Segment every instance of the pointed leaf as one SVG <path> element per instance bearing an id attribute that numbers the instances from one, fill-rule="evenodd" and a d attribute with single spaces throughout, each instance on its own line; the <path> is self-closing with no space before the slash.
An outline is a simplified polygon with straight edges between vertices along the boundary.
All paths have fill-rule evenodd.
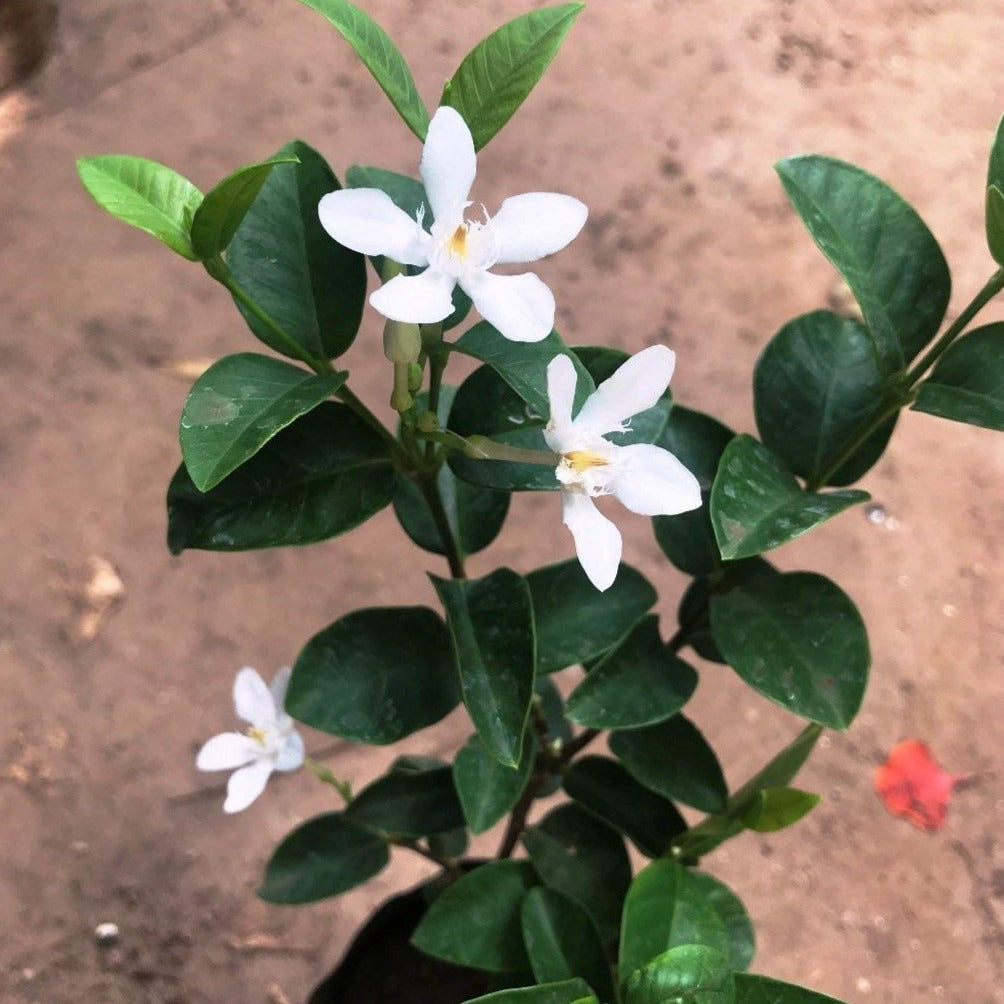
<path id="1" fill-rule="evenodd" d="M 315 817 L 293 831 L 278 846 L 267 865 L 264 880 L 257 892 L 260 897 L 269 902 L 283 904 L 302 904 L 337 895 L 361 884 L 380 872 L 389 863 L 389 853 L 385 841 L 372 831 L 348 819 L 342 813 L 332 812 Z"/>
<path id="2" fill-rule="evenodd" d="M 452 771 L 448 765 L 417 771 L 392 771 L 378 779 L 356 795 L 345 811 L 345 817 L 383 833 L 414 838 L 444 833 L 464 826 L 464 818 L 453 782 Z"/>
<path id="3" fill-rule="evenodd" d="M 294 154 L 281 153 L 264 161 L 243 166 L 225 178 L 206 194 L 194 216 L 191 229 L 191 238 L 194 251 L 202 259 L 213 259 L 227 248 L 238 227 L 274 168 L 281 164 L 293 164 L 298 161 Z"/>
<path id="4" fill-rule="evenodd" d="M 857 490 L 842 490 L 823 493 L 803 491 L 792 474 L 775 455 L 751 436 L 742 435 L 736 437 L 725 450 L 711 494 L 711 519 L 723 559 L 736 559 L 752 557 L 792 540 L 851 506 L 869 500 L 869 493 Z"/>
<path id="5" fill-rule="evenodd" d="M 1004 248 L 1004 181 L 1004 117 L 998 124 L 992 144 L 988 163 L 987 186 L 986 228 L 988 245 L 995 260 L 1000 264 Z M 996 189 L 996 195 L 991 194 Z"/>
<path id="6" fill-rule="evenodd" d="M 384 31 L 365 11 L 346 0 L 300 0 L 307 6 L 319 12 L 338 30 L 354 49 L 409 128 L 421 140 L 425 139 L 429 123 L 428 111 L 418 94 L 412 74 L 400 52 Z"/>
<path id="7" fill-rule="evenodd" d="M 521 906 L 525 891 L 538 883 L 529 862 L 509 859 L 482 865 L 453 882 L 431 905 L 412 936 L 412 943 L 426 954 L 458 965 L 474 967 L 494 972 L 522 972 L 528 968 L 521 927 Z"/>
<path id="8" fill-rule="evenodd" d="M 789 787 L 770 787 L 758 792 L 755 800 L 743 815 L 743 823 L 746 828 L 759 832 L 775 832 L 793 824 L 802 818 L 818 804 L 820 796 Z"/>
<path id="9" fill-rule="evenodd" d="M 489 829 L 513 808 L 525 789 L 534 762 L 535 746 L 533 742 L 525 741 L 520 764 L 514 768 L 506 766 L 488 752 L 480 738 L 475 733 L 457 755 L 453 769 L 455 783 L 467 822 L 473 834 L 479 834 Z"/>
<path id="10" fill-rule="evenodd" d="M 579 978 L 573 980 L 551 983 L 535 986 L 502 990 L 467 1001 L 466 1004 L 598 1004 L 597 999 L 590 991 L 589 986 Z"/>
<path id="11" fill-rule="evenodd" d="M 284 708 L 299 721 L 328 733 L 364 743 L 383 744 L 394 742 L 440 720 L 459 703 L 459 696 L 448 635 L 442 621 L 432 610 L 422 607 L 386 607 L 353 611 L 314 636 L 305 646 L 294 664 Z"/>
<path id="12" fill-rule="evenodd" d="M 721 953 L 701 945 L 683 945 L 669 950 L 652 961 L 642 969 L 633 973 L 627 983 L 625 1004 L 722 1004 L 732 1004 L 736 1001 L 734 980 L 727 958 Z"/>
<path id="13" fill-rule="evenodd" d="M 98 205 L 117 218 L 154 236 L 177 253 L 190 260 L 198 260 L 190 237 L 192 221 L 203 199 L 202 193 L 188 180 L 173 170 L 157 162 L 138 157 L 119 155 L 109 155 L 79 159 L 76 168 L 82 183 Z"/>
<path id="14" fill-rule="evenodd" d="M 692 668 L 668 651 L 659 634 L 657 615 L 650 615 L 643 619 L 617 647 L 593 668 L 567 700 L 566 716 L 578 724 L 601 729 L 631 729 L 660 722 L 677 713 L 691 697 L 697 685 L 697 674 Z"/>
<path id="15" fill-rule="evenodd" d="M 827 474 L 844 449 L 886 404 L 886 378 L 869 332 L 856 321 L 825 311 L 816 311 L 791 320 L 772 339 L 757 362 L 754 374 L 754 398 L 757 426 L 765 446 L 782 458 L 794 473 L 814 484 L 825 484 L 846 485 L 860 478 L 881 456 L 897 420 L 893 415 L 837 471 Z"/>
<path id="16" fill-rule="evenodd" d="M 912 409 L 949 419 L 1000 431 L 1004 430 L 1004 321 L 977 328 L 951 345 L 938 362 L 929 377 L 920 386 Z"/>
<path id="17" fill-rule="evenodd" d="M 535 669 L 535 651 L 533 613 L 526 581 L 510 569 L 501 569 L 479 580 L 446 580 L 430 577 L 445 608 L 466 707 L 485 746 L 502 763 L 514 767 L 520 762 L 525 725 L 533 692 Z"/>
<path id="18" fill-rule="evenodd" d="M 199 492 L 182 464 L 168 488 L 168 546 L 175 555 L 188 548 L 229 551 L 312 543 L 334 537 L 355 527 L 389 504 L 394 492 L 394 471 L 384 443 L 347 406 L 324 402 L 275 435 L 259 452 L 209 492 Z"/>
<path id="19" fill-rule="evenodd" d="M 180 442 L 187 470 L 195 486 L 202 492 L 208 491 L 253 456 L 280 431 L 325 400 L 344 383 L 347 373 L 318 376 L 270 357 L 249 353 L 226 356 L 214 364 L 197 380 L 189 394 L 181 417 Z"/>
<path id="20" fill-rule="evenodd" d="M 764 976 L 741 973 L 736 973 L 734 978 L 736 990 L 735 1004 L 844 1004 L 836 999 L 797 985 L 786 983 Z"/>
<path id="21" fill-rule="evenodd" d="M 818 246 L 840 272 L 859 302 L 885 373 L 900 371 L 935 335 L 943 319 L 951 291 L 949 270 L 937 241 L 913 208 L 883 181 L 853 165 L 817 154 L 784 159 L 775 166 L 787 195 Z"/>

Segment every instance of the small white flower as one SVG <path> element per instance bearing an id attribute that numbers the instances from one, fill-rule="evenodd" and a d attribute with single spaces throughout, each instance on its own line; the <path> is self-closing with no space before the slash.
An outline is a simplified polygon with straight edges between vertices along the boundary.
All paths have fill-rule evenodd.
<path id="1" fill-rule="evenodd" d="M 235 813 L 245 809 L 262 793 L 272 770 L 291 771 L 301 766 L 304 760 L 304 746 L 302 738 L 293 726 L 293 719 L 282 710 L 291 672 L 288 667 L 279 670 L 269 687 L 253 667 L 243 667 L 235 678 L 233 693 L 236 715 L 251 725 L 245 733 L 229 732 L 216 735 L 204 744 L 197 755 L 196 766 L 202 771 L 235 770 L 228 781 L 224 812 Z"/>
<path id="2" fill-rule="evenodd" d="M 586 221 L 587 207 L 574 197 L 553 193 L 531 193 L 507 198 L 492 218 L 482 206 L 483 220 L 465 219 L 476 170 L 476 157 L 471 133 L 460 114 L 449 106 L 440 107 L 431 120 L 419 167 L 434 219 L 430 233 L 423 228 L 424 206 L 413 220 L 379 189 L 344 189 L 327 194 L 319 201 L 319 218 L 327 233 L 342 245 L 367 255 L 384 255 L 402 264 L 428 267 L 417 276 L 397 275 L 370 296 L 371 305 L 388 318 L 403 322 L 432 323 L 445 319 L 453 312 L 452 291 L 457 284 L 466 292 L 481 315 L 510 340 L 532 342 L 544 339 L 553 328 L 555 302 L 552 292 L 535 274 L 495 275 L 488 270 L 496 264 L 530 263 L 562 249 L 577 235 Z"/>
<path id="3" fill-rule="evenodd" d="M 543 434 L 549 447 L 561 457 L 555 474 L 562 487 L 563 522 L 571 531 L 579 560 L 588 578 L 601 592 L 610 587 L 616 578 L 622 550 L 622 537 L 614 524 L 599 512 L 593 500 L 596 496 L 612 494 L 630 511 L 643 515 L 671 515 L 701 507 L 701 490 L 697 479 L 675 456 L 663 448 L 647 444 L 618 446 L 604 438 L 607 434 L 626 431 L 626 419 L 655 405 L 668 384 L 675 366 L 675 354 L 665 346 L 651 346 L 627 360 L 589 396 L 574 420 L 571 415 L 576 383 L 575 368 L 567 355 L 557 355 L 547 367 L 550 419 Z"/>

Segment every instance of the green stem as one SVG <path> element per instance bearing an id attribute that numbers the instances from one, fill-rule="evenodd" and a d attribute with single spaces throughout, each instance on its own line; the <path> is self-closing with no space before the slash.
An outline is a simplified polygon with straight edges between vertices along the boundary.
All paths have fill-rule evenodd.
<path id="1" fill-rule="evenodd" d="M 347 384 L 343 384 L 334 394 L 372 428 L 388 447 L 391 453 L 398 461 L 407 460 L 406 456 L 399 442 L 354 392 L 349 388 Z"/>
<path id="2" fill-rule="evenodd" d="M 403 838 L 391 838 L 387 841 L 395 846 L 406 848 L 438 865 L 455 877 L 459 877 L 462 872 L 459 863 L 456 859 L 446 856 L 437 854 L 430 849 L 423 846 L 415 840 Z"/>
<path id="3" fill-rule="evenodd" d="M 422 473 L 417 478 L 417 482 L 439 532 L 451 574 L 454 579 L 466 579 L 466 574 L 463 556 L 448 519 L 436 481 L 436 473 Z"/>

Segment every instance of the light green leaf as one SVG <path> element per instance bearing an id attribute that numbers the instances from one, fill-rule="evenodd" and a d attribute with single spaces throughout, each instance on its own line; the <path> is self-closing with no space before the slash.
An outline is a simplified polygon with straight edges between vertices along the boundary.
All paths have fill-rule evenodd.
<path id="1" fill-rule="evenodd" d="M 754 801 L 743 814 L 742 820 L 745 827 L 758 832 L 775 832 L 793 824 L 802 818 L 820 802 L 820 796 L 793 788 L 783 787 L 772 787 L 759 790 Z"/>
<path id="2" fill-rule="evenodd" d="M 552 983 L 535 986 L 502 990 L 467 1001 L 465 1004 L 597 1004 L 597 998 L 591 993 L 588 985 L 581 978 L 572 980 Z"/>
<path id="3" fill-rule="evenodd" d="M 671 949 L 656 958 L 642 969 L 633 973 L 627 983 L 625 1004 L 732 1004 L 736 1001 L 734 979 L 727 959 L 722 953 L 701 945 L 682 945 Z"/>

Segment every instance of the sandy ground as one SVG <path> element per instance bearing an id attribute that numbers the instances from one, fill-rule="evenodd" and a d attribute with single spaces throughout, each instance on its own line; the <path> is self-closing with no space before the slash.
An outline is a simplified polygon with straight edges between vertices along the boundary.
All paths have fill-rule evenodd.
<path id="1" fill-rule="evenodd" d="M 200 270 L 102 214 L 77 185 L 74 158 L 116 150 L 168 161 L 203 187 L 297 135 L 320 147 L 340 173 L 353 161 L 414 171 L 419 148 L 341 39 L 292 0 L 64 0 L 53 57 L 29 86 L 0 105 L 0 395 L 0 465 L 3 481 L 0 755 L 0 1000 L 26 1004 L 301 1001 L 376 902 L 413 882 L 421 869 L 403 857 L 366 889 L 307 909 L 270 908 L 252 894 L 271 847 L 298 821 L 329 805 L 328 794 L 305 772 L 283 780 L 246 814 L 225 819 L 213 778 L 195 772 L 192 754 L 207 736 L 232 725 L 229 692 L 234 671 L 247 662 L 271 673 L 320 627 L 359 605 L 431 601 L 424 571 L 440 562 L 420 554 L 406 570 L 388 563 L 403 539 L 389 510 L 350 536 L 306 550 L 170 558 L 164 545 L 166 483 L 178 459 L 176 424 L 187 385 L 170 371 L 178 363 L 256 347 L 234 309 Z M 980 221 L 986 150 L 1004 103 L 999 1 L 881 0 L 862 6 L 821 0 L 593 0 L 545 81 L 482 157 L 478 197 L 491 206 L 510 192 L 556 187 L 585 199 L 592 211 L 584 236 L 541 270 L 558 295 L 560 329 L 572 343 L 611 342 L 632 350 L 662 340 L 678 351 L 677 399 L 752 432 L 750 367 L 769 337 L 788 317 L 828 302 L 835 277 L 788 208 L 770 165 L 783 155 L 817 150 L 862 163 L 912 199 L 942 241 L 955 275 L 957 311 L 991 272 Z M 1004 602 L 1000 588 L 1004 442 L 992 433 L 907 413 L 885 457 L 864 482 L 890 518 L 875 526 L 858 509 L 776 554 L 782 567 L 825 571 L 857 600 L 870 627 L 875 670 L 863 711 L 848 734 L 828 736 L 801 780 L 826 797 L 804 825 L 768 838 L 742 836 L 706 862 L 743 897 L 758 926 L 757 970 L 804 982 L 858 1004 L 931 1000 L 987 1004 L 1004 1001 L 1004 793 L 1000 755 Z M 369 0 L 368 8 L 406 51 L 429 103 L 468 47 L 524 4 Z M 940 833 L 925 835 L 886 814 L 871 791 L 872 771 L 889 747 L 908 734 L 929 740 L 949 770 L 974 774 Z M 736 782 L 799 727 L 719 667 L 706 667 L 693 710 Z M 472 567 L 477 574 L 503 563 L 524 569 L 571 554 L 551 498 L 520 498 L 500 541 Z M 328 763 L 360 785 L 398 751 L 449 751 L 469 728 L 460 716 L 378 755 L 340 747 Z M 625 556 L 659 583 L 667 616 L 682 586 L 639 517 L 630 528 Z M 372 317 L 348 360 L 365 397 L 385 400 L 385 376 Z M 98 558 L 111 564 L 125 589 L 120 602 L 95 622 L 85 591 Z M 91 932 L 103 920 L 120 925 L 120 946 L 101 952 Z"/>

